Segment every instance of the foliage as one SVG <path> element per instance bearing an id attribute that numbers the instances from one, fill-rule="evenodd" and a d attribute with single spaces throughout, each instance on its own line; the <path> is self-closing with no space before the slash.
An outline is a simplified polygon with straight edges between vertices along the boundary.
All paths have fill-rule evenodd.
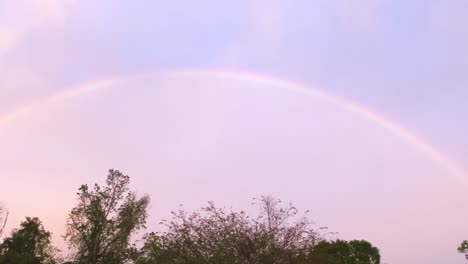
<path id="1" fill-rule="evenodd" d="M 260 214 L 255 218 L 250 218 L 244 211 L 236 212 L 222 208 L 218 208 L 212 203 L 196 212 L 189 214 L 183 210 L 174 213 L 171 221 L 165 223 L 167 231 L 160 233 L 151 233 L 145 236 L 146 242 L 137 261 L 138 264 L 155 263 L 177 263 L 181 264 L 222 263 L 228 264 L 233 263 L 267 264 L 286 263 L 302 263 L 308 250 L 323 239 L 318 232 L 311 228 L 311 222 L 304 216 L 298 217 L 298 210 L 293 206 L 281 207 L 280 201 L 269 197 L 261 197 L 260 202 Z"/>
<path id="2" fill-rule="evenodd" d="M 38 218 L 31 218 L 27 217 L 25 221 L 21 223 L 20 228 L 13 231 L 11 237 L 6 238 L 0 246 L 0 264 L 14 263 L 17 264 L 52 264 L 57 263 L 55 259 L 56 249 L 51 246 L 51 233 L 45 230 L 41 222 Z"/>
<path id="3" fill-rule="evenodd" d="M 149 202 L 149 196 L 139 197 L 129 189 L 130 178 L 117 170 L 110 170 L 105 183 L 101 186 L 96 184 L 91 188 L 86 185 L 81 186 L 77 194 L 77 205 L 70 211 L 66 224 L 65 238 L 71 250 L 69 261 L 63 262 L 57 258 L 57 250 L 51 246 L 50 232 L 46 231 L 38 218 L 27 218 L 0 246 L 0 264 L 122 264 L 126 263 L 139 264 L 321 264 L 380 264 L 380 251 L 365 240 L 346 241 L 342 240 L 326 241 L 321 228 L 313 228 L 313 223 L 307 216 L 308 212 L 302 213 L 291 204 L 284 205 L 280 200 L 267 196 L 255 200 L 254 205 L 258 206 L 258 214 L 253 217 L 242 211 L 216 207 L 213 202 L 191 213 L 181 209 L 172 213 L 172 218 L 162 222 L 164 228 L 163 232 L 145 234 L 142 248 L 137 248 L 131 243 L 132 235 L 145 227 Z M 5 223 L 8 216 L 7 211 L 0 207 L 0 221 Z M 458 251 L 468 254 L 468 241 L 464 241 Z"/>
<path id="4" fill-rule="evenodd" d="M 123 174 L 117 170 L 109 170 L 105 186 L 100 187 L 97 183 L 92 190 L 86 185 L 82 185 L 79 189 L 78 196 L 78 205 L 71 210 L 67 222 L 67 228 L 65 238 L 73 252 L 72 259 L 77 263 L 95 264 L 102 263 L 110 264 L 125 263 L 129 256 L 129 250 L 131 235 L 145 226 L 147 215 L 147 209 L 149 202 L 149 196 L 138 197 L 134 192 L 129 191 L 129 176 Z"/>
<path id="5" fill-rule="evenodd" d="M 461 253 L 465 254 L 465 258 L 468 259 L 468 241 L 466 240 L 464 240 L 458 248 L 458 251 Z"/>
<path id="6" fill-rule="evenodd" d="M 335 241 L 321 241 L 312 251 L 310 258 L 314 264 L 314 262 L 332 264 L 380 264 L 380 255 L 379 250 L 368 242 L 363 240 L 353 240 L 351 241 L 337 240 Z"/>

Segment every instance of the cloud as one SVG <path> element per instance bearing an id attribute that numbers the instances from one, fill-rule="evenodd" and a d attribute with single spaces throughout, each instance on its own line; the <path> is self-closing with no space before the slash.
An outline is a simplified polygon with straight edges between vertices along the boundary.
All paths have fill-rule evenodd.
<path id="1" fill-rule="evenodd" d="M 337 34 L 342 31 L 359 32 L 371 32 L 377 30 L 382 23 L 383 11 L 386 0 L 333 1 L 297 1 L 293 3 L 289 1 L 275 0 L 270 1 L 264 0 L 255 0 L 248 3 L 244 9 L 248 11 L 237 19 L 245 19 L 241 33 L 225 45 L 225 49 L 219 54 L 215 61 L 238 64 L 253 57 L 265 55 L 269 58 L 278 57 L 279 52 L 291 44 L 291 36 L 302 34 L 301 39 L 317 38 L 317 41 L 321 41 L 321 35 Z"/>
<path id="2" fill-rule="evenodd" d="M 40 67 L 31 65 L 29 60 L 24 61 L 20 58 L 23 56 L 24 51 L 20 52 L 19 48 L 28 38 L 29 34 L 40 33 L 49 33 L 65 25 L 66 19 L 66 10 L 72 2 L 68 0 L 6 0 L 0 2 L 0 76 L 3 76 L 0 80 L 0 115 L 32 100 L 36 97 L 46 95 L 50 90 L 51 84 L 49 78 L 43 74 L 44 64 L 42 62 Z M 28 48 L 34 47 L 34 44 L 28 44 Z"/>
<path id="3" fill-rule="evenodd" d="M 3 76 L 0 80 L 0 98 L 4 98 L 0 102 L 0 114 L 7 112 L 14 108 L 31 100 L 36 96 L 42 96 L 51 86 L 47 76 L 43 75 L 38 67 L 30 64 L 28 60 L 22 60 L 23 54 L 18 48 L 27 40 L 29 35 L 34 33 L 49 34 L 64 26 L 66 22 L 66 13 L 68 6 L 73 2 L 66 0 L 5 0 L 0 2 L 0 76 Z M 46 66 L 41 63 L 42 70 Z"/>
<path id="4" fill-rule="evenodd" d="M 4 13 L 0 19 L 0 56 L 5 54 L 15 48 L 26 36 L 28 34 L 36 30 L 41 30 L 63 26 L 66 20 L 66 7 L 71 1 L 49 0 L 33 0 L 29 1 L 19 0 L 7 0 L 0 3 L 0 9 L 4 11 Z"/>

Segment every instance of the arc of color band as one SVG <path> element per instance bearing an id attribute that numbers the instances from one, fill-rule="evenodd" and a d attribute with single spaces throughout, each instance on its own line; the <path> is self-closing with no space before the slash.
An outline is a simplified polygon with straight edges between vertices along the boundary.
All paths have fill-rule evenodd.
<path id="1" fill-rule="evenodd" d="M 113 85 L 142 76 L 153 74 L 165 76 L 177 76 L 186 75 L 246 80 L 278 87 L 286 89 L 309 96 L 319 97 L 345 110 L 362 116 L 371 121 L 372 121 L 411 144 L 442 165 L 452 174 L 459 178 L 466 184 L 464 171 L 448 158 L 422 139 L 406 129 L 381 115 L 371 111 L 359 105 L 344 99 L 305 85 L 297 82 L 256 74 L 246 72 L 214 70 L 186 69 L 181 70 L 165 71 L 124 75 L 114 77 L 92 82 L 67 89 L 63 92 L 48 97 L 35 103 L 22 106 L 0 118 L 0 127 L 17 118 L 28 113 L 37 108 L 58 101 L 62 101 L 89 92 L 102 89 L 109 88 Z"/>

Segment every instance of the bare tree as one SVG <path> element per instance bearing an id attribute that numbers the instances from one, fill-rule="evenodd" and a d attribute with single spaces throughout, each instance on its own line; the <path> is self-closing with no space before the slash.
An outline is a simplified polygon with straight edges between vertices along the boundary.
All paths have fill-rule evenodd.
<path id="1" fill-rule="evenodd" d="M 0 203 L 0 238 L 2 235 L 7 222 L 9 214 L 9 213 Z"/>
<path id="2" fill-rule="evenodd" d="M 244 211 L 236 211 L 217 207 L 211 202 L 206 206 L 197 211 L 190 213 L 182 209 L 173 213 L 172 219 L 162 222 L 166 227 L 166 231 L 159 233 L 150 233 L 145 236 L 145 244 L 141 251 L 136 263 L 141 264 L 151 264 L 155 263 L 170 264 L 174 263 L 187 264 L 214 264 L 218 263 L 231 264 L 263 264 L 306 263 L 308 252 L 323 239 L 318 230 L 312 228 L 312 223 L 306 216 L 307 212 L 302 214 L 291 204 L 283 206 L 280 200 L 267 196 L 255 200 L 254 205 L 259 206 L 259 215 L 252 217 L 248 216 Z"/>

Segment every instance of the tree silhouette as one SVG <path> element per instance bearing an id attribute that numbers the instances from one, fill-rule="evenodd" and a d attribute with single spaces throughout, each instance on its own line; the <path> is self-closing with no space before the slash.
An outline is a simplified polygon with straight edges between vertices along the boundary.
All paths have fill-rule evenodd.
<path id="1" fill-rule="evenodd" d="M 285 205 L 278 199 L 264 195 L 252 203 L 259 209 L 257 215 L 249 216 L 247 212 L 218 207 L 212 202 L 196 211 L 188 212 L 182 208 L 172 212 L 172 219 L 162 221 L 165 231 L 148 233 L 143 238 L 144 245 L 139 248 L 131 243 L 132 235 L 145 227 L 150 198 L 146 195 L 139 197 L 129 189 L 130 178 L 117 170 L 110 169 L 104 185 L 95 184 L 92 189 L 85 184 L 80 187 L 77 193 L 77 204 L 70 212 L 67 219 L 65 239 L 71 251 L 68 262 L 63 262 L 59 259 L 57 250 L 51 246 L 50 232 L 46 231 L 38 218 L 28 218 L 0 244 L 0 264 L 121 264 L 125 263 L 140 264 L 323 264 L 380 264 L 380 253 L 378 249 L 365 240 L 346 241 L 342 240 L 329 241 L 324 238 L 329 233 L 321 233 L 322 227 L 316 228 L 311 220 L 307 217 L 308 211 L 302 213 L 290 203 Z M 0 222 L 6 223 L 8 212 L 0 207 Z M 458 250 L 462 253 L 468 253 L 468 241 L 464 241 Z"/>
<path id="2" fill-rule="evenodd" d="M 9 214 L 9 213 L 0 203 L 0 238 L 2 235 L 7 222 Z"/>
<path id="3" fill-rule="evenodd" d="M 78 205 L 71 210 L 67 222 L 67 229 L 65 238 L 73 252 L 72 257 L 76 263 L 96 264 L 100 263 L 111 264 L 123 263 L 128 259 L 130 251 L 130 236 L 140 229 L 145 227 L 147 215 L 147 209 L 149 202 L 149 196 L 138 197 L 134 192 L 129 191 L 129 176 L 123 174 L 117 170 L 109 170 L 106 183 L 103 187 L 96 184 L 92 190 L 86 185 L 82 185 L 79 189 L 78 196 Z"/>
<path id="4" fill-rule="evenodd" d="M 351 241 L 337 240 L 335 241 L 322 241 L 315 247 L 313 249 L 310 256 L 311 260 L 321 263 L 338 264 L 380 264 L 380 255 L 379 250 L 368 242 L 363 240 L 353 240 Z"/>
<path id="5" fill-rule="evenodd" d="M 6 238 L 0 246 L 0 264 L 7 264 L 11 263 L 20 264 L 54 264 L 58 262 L 55 260 L 56 249 L 51 246 L 51 233 L 45 230 L 41 221 L 37 218 L 33 218 L 27 217 L 25 221 L 21 223 L 20 228 L 13 231 L 10 237 Z"/>
<path id="6" fill-rule="evenodd" d="M 290 204 L 283 208 L 279 200 L 268 197 L 262 197 L 259 201 L 260 211 L 257 217 L 251 218 L 243 211 L 237 212 L 223 208 L 218 208 L 211 202 L 200 210 L 189 214 L 184 209 L 173 213 L 173 218 L 169 221 L 164 221 L 168 231 L 161 233 L 151 233 L 145 236 L 145 244 L 137 261 L 138 264 L 161 263 L 178 263 L 182 264 L 221 263 L 229 264 L 234 263 L 270 264 L 283 263 L 300 263 L 299 260 L 304 257 L 309 248 L 317 244 L 322 238 L 318 232 L 311 228 L 311 222 L 307 217 L 298 215 L 298 210 Z"/>
<path id="7" fill-rule="evenodd" d="M 465 257 L 468 261 L 468 241 L 466 240 L 464 240 L 460 245 L 458 248 L 458 251 L 463 254 L 465 254 Z"/>

